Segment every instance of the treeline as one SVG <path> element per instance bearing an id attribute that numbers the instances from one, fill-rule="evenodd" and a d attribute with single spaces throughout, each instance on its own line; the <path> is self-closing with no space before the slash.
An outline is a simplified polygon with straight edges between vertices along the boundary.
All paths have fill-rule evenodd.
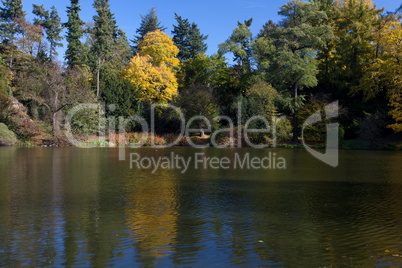
<path id="1" fill-rule="evenodd" d="M 13 96 L 27 107 L 29 116 L 52 124 L 54 136 L 59 136 L 66 111 L 74 105 L 89 102 L 103 102 L 108 108 L 104 111 L 107 117 L 139 115 L 148 118 L 151 103 L 169 103 L 181 108 L 187 119 L 201 114 L 211 120 L 215 129 L 237 122 L 237 112 L 241 107 L 243 124 L 252 116 L 262 115 L 273 125 L 277 125 L 277 139 L 298 141 L 301 126 L 307 117 L 319 110 L 324 111 L 327 104 L 339 100 L 340 110 L 341 136 L 347 139 L 360 139 L 375 144 L 379 139 L 402 131 L 402 31 L 401 8 L 393 12 L 386 12 L 373 4 L 371 0 L 337 0 L 291 1 L 280 8 L 281 22 L 269 20 L 256 36 L 251 32 L 252 18 L 238 24 L 226 41 L 219 45 L 217 52 L 211 56 L 206 55 L 208 36 L 201 33 L 196 23 L 175 14 L 176 22 L 169 37 L 154 7 L 145 16 L 131 41 L 117 25 L 107 0 L 95 0 L 93 6 L 97 12 L 91 23 L 84 23 L 80 18 L 80 0 L 72 0 L 67 10 L 68 22 L 62 23 L 55 6 L 48 10 L 42 5 L 33 5 L 34 22 L 27 21 L 21 0 L 3 0 L 0 12 L 1 23 L 0 70 L 0 120 L 21 136 L 34 135 L 24 119 L 11 109 Z M 93 111 L 84 111 L 74 119 L 73 126 L 76 131 L 85 134 L 97 133 L 97 114 Z M 157 133 L 170 133 L 178 131 L 180 123 L 177 114 L 168 110 L 157 113 Z M 307 128 L 307 137 L 318 142 L 325 140 L 326 122 L 325 115 L 322 122 Z M 64 64 L 57 61 L 57 47 L 61 46 L 63 28 L 65 28 L 67 45 Z M 218 115 L 226 115 L 228 120 L 212 121 Z M 249 127 L 263 127 L 263 123 L 255 120 Z M 193 123 L 198 127 L 205 127 L 205 122 L 200 120 Z M 135 131 L 139 128 L 133 124 L 130 130 Z M 256 141 L 265 137 L 255 136 Z"/>

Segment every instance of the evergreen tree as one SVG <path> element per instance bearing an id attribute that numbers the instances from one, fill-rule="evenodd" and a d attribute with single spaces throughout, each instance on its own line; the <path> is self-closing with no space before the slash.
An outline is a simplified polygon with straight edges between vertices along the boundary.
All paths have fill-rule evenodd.
<path id="1" fill-rule="evenodd" d="M 188 39 L 190 28 L 190 24 L 188 21 L 188 19 L 184 19 L 180 16 L 175 13 L 175 18 L 177 22 L 177 25 L 173 25 L 173 32 L 172 30 L 173 37 L 172 39 L 175 45 L 178 47 L 179 51 L 178 58 L 180 61 L 184 61 L 191 57 L 189 57 Z"/>
<path id="2" fill-rule="evenodd" d="M 51 60 L 53 56 L 57 56 L 58 54 L 56 50 L 57 47 L 62 47 L 63 45 L 61 42 L 62 38 L 61 33 L 63 29 L 63 26 L 61 22 L 61 19 L 58 14 L 57 10 L 54 5 L 53 7 L 52 5 L 49 19 L 47 25 L 47 29 L 46 31 L 47 35 L 47 39 L 50 44 L 49 58 L 50 56 Z"/>
<path id="3" fill-rule="evenodd" d="M 139 51 L 138 46 L 142 41 L 144 37 L 148 32 L 152 32 L 157 30 L 164 31 L 168 28 L 161 25 L 161 23 L 158 18 L 157 14 L 156 7 L 152 7 L 152 9 L 144 16 L 140 15 L 142 19 L 140 26 L 136 31 L 137 34 L 131 42 L 133 43 L 132 50 L 133 54 L 137 53 Z"/>
<path id="4" fill-rule="evenodd" d="M 8 67 L 11 68 L 13 67 L 13 61 L 14 57 L 18 52 L 17 48 L 13 45 L 16 33 L 20 32 L 22 28 L 18 26 L 17 20 L 24 19 L 26 14 L 23 10 L 22 0 L 1 0 L 3 6 L 0 9 L 0 47 L 3 53 L 7 55 L 8 59 Z"/>
<path id="5" fill-rule="evenodd" d="M 12 43 L 14 36 L 18 31 L 15 22 L 16 18 L 25 17 L 26 13 L 23 10 L 22 0 L 1 0 L 3 7 L 0 7 L 0 14 L 1 24 L 0 31 L 2 40 L 8 40 Z"/>
<path id="6" fill-rule="evenodd" d="M 111 12 L 109 2 L 108 0 L 95 0 L 94 5 L 97 13 L 94 17 L 94 25 L 95 23 L 93 34 L 93 44 L 91 48 L 91 52 L 96 59 L 95 67 L 97 76 L 97 95 L 99 98 L 100 82 L 100 72 L 101 66 L 110 55 L 114 48 L 114 43 L 117 36 L 117 29 L 116 22 L 114 16 Z"/>
<path id="7" fill-rule="evenodd" d="M 196 23 L 189 23 L 188 19 L 184 19 L 180 16 L 175 13 L 175 18 L 177 22 L 177 25 L 174 25 L 174 29 L 172 32 L 173 36 L 173 40 L 175 44 L 179 49 L 178 58 L 182 61 L 184 61 L 195 57 L 196 54 L 201 53 L 205 53 L 207 49 L 207 46 L 204 41 L 209 37 L 201 34 Z"/>
<path id="8" fill-rule="evenodd" d="M 82 10 L 79 4 L 79 0 L 71 0 L 71 6 L 67 8 L 68 22 L 64 24 L 67 29 L 67 33 L 66 38 L 68 44 L 65 56 L 65 58 L 69 67 L 72 67 L 81 63 L 82 61 L 83 46 L 80 39 L 82 38 L 83 34 L 83 28 L 84 22 L 80 19 L 79 12 Z"/>
<path id="9" fill-rule="evenodd" d="M 189 34 L 189 53 L 191 58 L 193 58 L 199 53 L 204 53 L 206 52 L 208 47 L 207 46 L 205 42 L 205 41 L 208 37 L 201 34 L 199 29 L 196 23 L 193 22 L 190 29 Z"/>
<path id="10" fill-rule="evenodd" d="M 58 55 L 56 48 L 62 46 L 62 43 L 60 42 L 62 39 L 61 33 L 63 29 L 63 25 L 61 23 L 61 19 L 58 14 L 57 10 L 54 5 L 51 7 L 51 11 L 45 10 L 43 5 L 40 6 L 33 4 L 33 14 L 37 16 L 34 20 L 34 24 L 41 26 L 45 29 L 46 34 L 46 38 L 50 45 L 49 52 L 49 58 L 52 59 L 53 57 Z"/>

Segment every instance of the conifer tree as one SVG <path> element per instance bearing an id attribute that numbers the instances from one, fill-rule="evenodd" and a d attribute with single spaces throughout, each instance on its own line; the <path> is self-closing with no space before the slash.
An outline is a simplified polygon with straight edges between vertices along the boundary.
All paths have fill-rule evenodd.
<path id="1" fill-rule="evenodd" d="M 114 43 L 117 36 L 117 31 L 118 31 L 113 13 L 111 13 L 110 9 L 109 0 L 95 0 L 94 6 L 97 12 L 93 19 L 95 25 L 93 34 L 94 42 L 91 48 L 91 52 L 96 59 L 95 67 L 96 71 L 97 79 L 97 97 L 99 97 L 99 93 L 100 87 L 99 83 L 101 66 L 110 55 L 114 48 Z"/>
<path id="2" fill-rule="evenodd" d="M 50 45 L 49 52 L 49 58 L 52 59 L 53 57 L 58 55 L 56 48 L 62 46 L 61 39 L 62 41 L 61 31 L 63 30 L 63 26 L 61 23 L 61 19 L 58 14 L 57 9 L 52 5 L 51 11 L 45 10 L 43 5 L 40 6 L 33 4 L 33 14 L 37 16 L 34 20 L 34 24 L 42 26 L 45 30 L 46 34 L 46 38 Z"/>
<path id="3" fill-rule="evenodd" d="M 150 11 L 144 16 L 140 15 L 142 19 L 140 26 L 136 31 L 137 34 L 131 42 L 133 43 L 132 48 L 133 55 L 139 51 L 138 46 L 142 41 L 144 37 L 149 32 L 153 32 L 157 30 L 164 31 L 168 28 L 161 25 L 161 23 L 158 18 L 157 14 L 156 7 L 152 7 Z"/>
<path id="4" fill-rule="evenodd" d="M 14 36 L 18 31 L 15 22 L 16 18 L 25 17 L 26 13 L 23 10 L 22 0 L 1 0 L 3 7 L 0 7 L 0 16 L 1 22 L 0 32 L 2 41 L 8 40 L 12 43 Z"/>
<path id="5" fill-rule="evenodd" d="M 207 49 L 207 44 L 206 46 L 205 41 L 208 37 L 201 34 L 199 29 L 196 23 L 189 23 L 188 19 L 184 19 L 180 16 L 175 13 L 175 18 L 177 22 L 177 25 L 174 25 L 174 29 L 172 32 L 173 36 L 173 40 L 175 44 L 179 49 L 178 58 L 182 61 L 184 61 L 195 57 L 196 54 L 201 53 L 205 53 Z"/>
<path id="6" fill-rule="evenodd" d="M 199 53 L 204 53 L 206 52 L 208 47 L 207 46 L 205 42 L 205 40 L 209 37 L 202 34 L 201 34 L 199 29 L 196 23 L 193 22 L 190 29 L 189 34 L 189 53 L 191 58 L 193 58 Z"/>
<path id="7" fill-rule="evenodd" d="M 83 46 L 80 39 L 82 38 L 83 34 L 83 28 L 84 22 L 80 19 L 79 12 L 82 10 L 79 4 L 79 0 L 71 0 L 71 6 L 67 8 L 68 22 L 64 24 L 67 29 L 67 33 L 66 37 L 67 43 L 67 48 L 65 58 L 69 67 L 71 67 L 82 63 L 82 54 Z"/>
<path id="8" fill-rule="evenodd" d="M 177 22 L 177 25 L 173 25 L 173 29 L 174 28 L 172 32 L 173 36 L 172 40 L 179 50 L 178 56 L 177 56 L 180 61 L 183 61 L 189 58 L 188 43 L 188 37 L 190 29 L 190 24 L 188 21 L 188 19 L 184 19 L 176 13 L 175 14 L 175 18 Z"/>

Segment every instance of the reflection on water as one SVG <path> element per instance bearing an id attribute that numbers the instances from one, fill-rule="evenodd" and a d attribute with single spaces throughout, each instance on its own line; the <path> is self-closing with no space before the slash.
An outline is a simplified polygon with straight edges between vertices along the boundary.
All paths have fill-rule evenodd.
<path id="1" fill-rule="evenodd" d="M 148 170 L 130 170 L 129 162 L 118 162 L 118 151 L 113 149 L 39 148 L 0 148 L 0 266 L 89 266 L 130 265 L 153 266 L 175 265 L 218 266 L 288 266 L 292 267 L 355 266 L 362 267 L 385 266 L 402 267 L 402 154 L 397 152 L 341 152 L 340 166 L 335 169 L 328 167 L 301 150 L 274 150 L 277 154 L 286 158 L 288 170 L 216 170 L 192 169 L 183 174 L 178 170 L 159 170 L 153 174 Z M 202 151 L 208 156 L 233 157 L 235 152 L 261 157 L 266 156 L 270 150 L 234 149 L 220 150 L 211 148 Z M 185 157 L 194 157 L 195 149 L 179 148 L 166 150 L 144 148 L 136 150 L 143 155 L 158 157 L 168 155 L 172 152 Z"/>

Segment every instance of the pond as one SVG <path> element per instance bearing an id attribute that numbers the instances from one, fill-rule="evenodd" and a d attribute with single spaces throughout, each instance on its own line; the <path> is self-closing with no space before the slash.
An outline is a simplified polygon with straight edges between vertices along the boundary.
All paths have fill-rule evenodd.
<path id="1" fill-rule="evenodd" d="M 77 266 L 81 267 L 126 266 L 197 266 L 201 267 L 248 266 L 291 267 L 402 266 L 402 152 L 341 151 L 339 167 L 333 169 L 300 149 L 252 149 L 248 148 L 224 149 L 197 149 L 184 147 L 167 149 L 149 148 L 131 149 L 126 151 L 127 161 L 119 161 L 119 150 L 106 148 L 89 149 L 69 148 L 0 148 L 0 266 Z M 217 168 L 200 162 L 198 166 L 191 162 L 186 169 L 167 164 L 154 169 L 132 163 L 134 153 L 142 159 L 196 159 L 197 154 L 210 159 L 214 157 L 228 161 L 227 166 Z M 278 160 L 286 161 L 286 165 L 277 169 L 272 162 L 270 168 L 236 167 L 236 162 L 245 157 L 262 159 L 274 155 Z"/>

